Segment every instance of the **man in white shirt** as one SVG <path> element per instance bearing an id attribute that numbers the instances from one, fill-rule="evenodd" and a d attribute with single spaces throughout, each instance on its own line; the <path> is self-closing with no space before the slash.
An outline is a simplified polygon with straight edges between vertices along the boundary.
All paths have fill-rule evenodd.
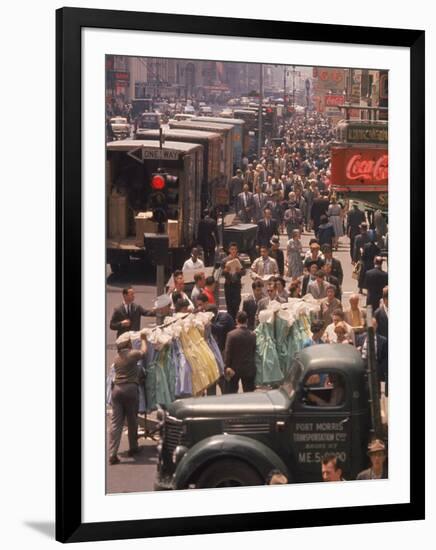
<path id="1" fill-rule="evenodd" d="M 268 275 L 274 276 L 279 274 L 277 263 L 275 259 L 269 256 L 269 251 L 267 246 L 260 246 L 260 257 L 256 259 L 253 263 L 251 267 L 251 277 L 256 280 L 257 279 L 261 279 Z"/>
<path id="2" fill-rule="evenodd" d="M 193 289 L 191 293 L 191 302 L 196 305 L 196 300 L 203 290 L 205 285 L 205 276 L 203 272 L 197 272 L 194 276 L 194 285 Z"/>
<path id="3" fill-rule="evenodd" d="M 345 314 L 342 310 L 338 308 L 333 311 L 332 316 L 332 322 L 326 328 L 323 337 L 324 341 L 328 343 L 337 343 L 337 335 L 335 331 L 336 325 L 340 322 L 345 326 L 347 331 L 345 337 L 349 341 L 355 346 L 355 336 L 354 332 L 353 327 L 344 321 Z"/>
<path id="4" fill-rule="evenodd" d="M 204 265 L 203 261 L 199 258 L 199 252 L 197 248 L 193 248 L 191 251 L 191 257 L 183 263 L 182 271 L 204 269 Z"/>

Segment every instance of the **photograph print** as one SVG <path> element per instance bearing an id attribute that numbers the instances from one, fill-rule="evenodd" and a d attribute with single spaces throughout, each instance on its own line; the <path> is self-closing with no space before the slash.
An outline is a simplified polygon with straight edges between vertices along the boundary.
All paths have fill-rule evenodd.
<path id="1" fill-rule="evenodd" d="M 105 125 L 106 133 L 106 362 L 102 385 L 106 384 L 106 490 L 107 494 L 225 487 L 388 479 L 388 317 L 388 223 L 388 71 L 381 68 L 310 66 L 237 62 L 106 55 Z"/>

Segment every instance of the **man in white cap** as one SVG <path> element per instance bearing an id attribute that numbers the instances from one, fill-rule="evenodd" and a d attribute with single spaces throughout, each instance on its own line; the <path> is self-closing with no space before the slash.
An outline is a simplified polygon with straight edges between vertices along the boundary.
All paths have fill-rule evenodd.
<path id="1" fill-rule="evenodd" d="M 173 313 L 171 309 L 172 303 L 171 295 L 164 294 L 157 297 L 154 303 L 154 309 L 156 312 L 157 324 L 161 324 L 165 317 L 172 316 Z"/>
<path id="2" fill-rule="evenodd" d="M 114 363 L 115 377 L 113 382 L 112 395 L 112 414 L 110 434 L 109 453 L 109 463 L 112 465 L 119 463 L 118 453 L 124 421 L 127 420 L 129 447 L 128 455 L 133 456 L 139 452 L 137 440 L 138 387 L 140 380 L 140 371 L 138 365 L 138 361 L 144 357 L 147 349 L 146 338 L 145 334 L 141 333 L 141 350 L 133 350 L 130 336 L 130 332 L 125 332 L 117 338 L 116 342 L 118 353 Z"/>
<path id="3" fill-rule="evenodd" d="M 386 458 L 386 448 L 384 442 L 379 439 L 375 439 L 368 445 L 368 455 L 371 463 L 371 467 L 359 473 L 356 479 L 359 480 L 365 480 L 384 479 L 388 478 L 386 469 L 384 465 Z"/>

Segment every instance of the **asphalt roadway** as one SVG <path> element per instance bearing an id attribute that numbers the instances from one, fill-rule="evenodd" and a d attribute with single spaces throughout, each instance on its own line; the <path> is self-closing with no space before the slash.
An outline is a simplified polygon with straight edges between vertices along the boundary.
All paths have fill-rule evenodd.
<path id="1" fill-rule="evenodd" d="M 107 466 L 107 493 L 144 492 L 152 491 L 157 461 L 156 442 L 143 437 L 139 438 L 140 453 L 133 458 L 128 457 L 126 453 L 128 448 L 126 428 L 122 437 L 119 456 L 121 460 L 120 464 Z M 110 366 L 116 353 L 115 348 L 116 333 L 108 328 L 113 309 L 122 302 L 122 288 L 131 284 L 135 291 L 135 301 L 147 308 L 152 308 L 156 293 L 154 282 L 154 271 L 152 267 L 143 271 L 139 266 L 135 266 L 126 277 L 115 277 L 110 274 L 110 269 L 108 265 L 107 294 L 107 343 L 106 366 Z M 349 241 L 348 237 L 341 237 L 339 245 L 339 250 L 333 255 L 341 261 L 344 273 L 342 302 L 345 310 L 349 306 L 348 301 L 350 294 L 355 293 L 357 289 L 357 283 L 352 277 L 352 268 L 349 251 Z M 251 294 L 251 276 L 245 275 L 243 282 L 243 294 Z M 305 232 L 302 237 L 303 250 L 307 250 L 309 241 L 313 234 Z M 154 319 L 142 317 L 141 328 L 154 325 Z M 287 240 L 285 236 L 281 236 L 281 247 L 285 250 Z M 108 420 L 107 427 L 109 430 L 110 411 L 108 411 Z M 361 306 L 365 303 L 365 299 L 362 295 Z M 220 299 L 220 304 L 225 303 Z M 140 435 L 144 431 L 140 429 Z"/>

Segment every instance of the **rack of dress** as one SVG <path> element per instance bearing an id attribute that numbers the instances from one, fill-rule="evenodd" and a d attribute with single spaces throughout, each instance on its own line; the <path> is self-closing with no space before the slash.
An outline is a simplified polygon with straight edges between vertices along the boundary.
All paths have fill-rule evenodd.
<path id="1" fill-rule="evenodd" d="M 224 363 L 218 346 L 211 333 L 211 320 L 214 315 L 208 311 L 199 313 L 177 314 L 173 317 L 164 319 L 164 323 L 152 329 L 144 329 L 138 333 L 131 333 L 132 345 L 136 348 L 136 341 L 140 341 L 141 332 L 146 334 L 147 340 L 147 350 L 146 357 L 140 363 L 139 367 L 144 369 L 145 377 L 144 386 L 139 388 L 140 396 L 140 412 L 149 412 L 157 408 L 157 405 L 168 405 L 178 398 L 202 395 L 205 389 L 216 383 L 224 371 Z"/>
<path id="2" fill-rule="evenodd" d="M 256 386 L 276 386 L 280 384 L 287 374 L 295 354 L 303 348 L 306 340 L 311 337 L 310 326 L 310 321 L 319 315 L 320 305 L 311 295 L 307 295 L 301 299 L 295 298 L 289 298 L 287 303 L 282 304 L 274 301 L 264 310 L 259 313 L 259 324 L 255 331 L 256 335 Z"/>

